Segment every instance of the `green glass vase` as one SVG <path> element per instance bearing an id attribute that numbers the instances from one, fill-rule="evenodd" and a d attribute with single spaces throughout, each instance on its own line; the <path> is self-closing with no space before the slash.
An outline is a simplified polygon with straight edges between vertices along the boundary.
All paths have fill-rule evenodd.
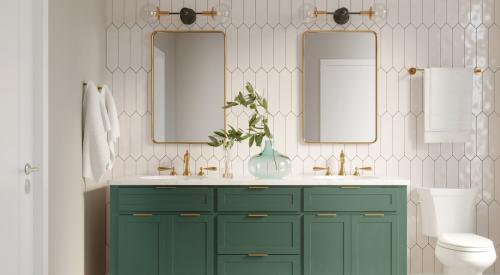
<path id="1" fill-rule="evenodd" d="M 290 158 L 276 151 L 273 145 L 272 141 L 268 140 L 265 142 L 265 146 L 262 152 L 257 155 L 253 156 L 249 161 L 248 165 L 249 171 L 252 175 L 258 178 L 267 179 L 280 179 L 291 174 L 291 162 Z"/>

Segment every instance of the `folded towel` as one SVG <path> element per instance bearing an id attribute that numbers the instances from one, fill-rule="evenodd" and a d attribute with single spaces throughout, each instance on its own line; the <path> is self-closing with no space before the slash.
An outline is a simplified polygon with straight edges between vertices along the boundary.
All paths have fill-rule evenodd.
<path id="1" fill-rule="evenodd" d="M 110 154 L 110 161 L 107 168 L 111 169 L 116 158 L 115 144 L 116 144 L 120 135 L 120 129 L 118 115 L 114 99 L 112 95 L 111 91 L 108 86 L 104 85 L 101 91 L 104 97 L 104 100 L 107 111 L 107 114 L 109 118 L 110 124 L 110 128 L 107 134 L 107 138 Z"/>
<path id="2" fill-rule="evenodd" d="M 427 143 L 456 143 L 467 142 L 473 133 L 472 112 L 473 69 L 461 68 L 430 68 L 424 70 L 424 110 L 425 116 L 424 129 L 424 141 Z"/>
<path id="3" fill-rule="evenodd" d="M 84 94 L 83 105 L 83 160 L 83 176 L 85 180 L 89 179 L 95 182 L 99 182 L 107 169 L 108 169 L 110 161 L 110 154 L 108 140 L 108 134 L 111 130 L 111 124 L 105 104 L 104 96 L 98 90 L 97 86 L 93 83 L 89 82 L 86 87 Z"/>

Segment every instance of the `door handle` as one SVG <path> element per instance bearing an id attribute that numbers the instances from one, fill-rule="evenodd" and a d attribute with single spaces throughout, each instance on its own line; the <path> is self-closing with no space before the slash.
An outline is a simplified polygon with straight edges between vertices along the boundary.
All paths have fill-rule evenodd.
<path id="1" fill-rule="evenodd" d="M 40 168 L 36 166 L 32 166 L 30 163 L 26 163 L 26 164 L 24 168 L 25 175 L 30 175 L 32 173 L 40 171 Z"/>
<path id="2" fill-rule="evenodd" d="M 266 253 L 248 253 L 247 256 L 252 257 L 265 257 L 270 256 Z"/>

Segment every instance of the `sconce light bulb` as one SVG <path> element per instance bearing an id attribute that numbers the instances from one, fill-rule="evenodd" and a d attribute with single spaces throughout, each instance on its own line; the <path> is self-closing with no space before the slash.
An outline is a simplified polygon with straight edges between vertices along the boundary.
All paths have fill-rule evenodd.
<path id="1" fill-rule="evenodd" d="M 143 6 L 141 14 L 142 19 L 148 23 L 154 23 L 158 21 L 159 11 L 158 7 L 155 5 L 151 3 L 148 3 Z"/>
<path id="2" fill-rule="evenodd" d="M 377 3 L 372 7 L 373 15 L 372 13 L 371 19 L 377 23 L 380 23 L 385 22 L 388 16 L 388 11 L 386 5 L 381 3 Z"/>
<path id="3" fill-rule="evenodd" d="M 304 4 L 300 10 L 300 15 L 302 18 L 303 22 L 308 23 L 314 22 L 316 20 L 317 16 L 317 10 L 315 6 L 311 4 L 307 3 L 305 4 Z"/>
<path id="4" fill-rule="evenodd" d="M 227 5 L 223 4 L 219 4 L 219 5 L 213 7 L 212 10 L 215 13 L 212 17 L 215 23 L 218 24 L 223 24 L 227 22 L 230 18 L 231 12 L 230 13 L 230 9 Z"/>

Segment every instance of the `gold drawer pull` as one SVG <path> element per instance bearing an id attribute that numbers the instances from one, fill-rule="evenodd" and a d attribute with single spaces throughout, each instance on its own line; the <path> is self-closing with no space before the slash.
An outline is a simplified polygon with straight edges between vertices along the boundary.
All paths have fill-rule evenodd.
<path id="1" fill-rule="evenodd" d="M 356 186 L 342 186 L 339 188 L 344 189 L 359 189 L 362 187 Z"/>
<path id="2" fill-rule="evenodd" d="M 267 217 L 270 215 L 263 213 L 252 213 L 247 215 L 249 217 Z"/>
<path id="3" fill-rule="evenodd" d="M 249 186 L 248 189 L 267 189 L 270 187 L 264 186 Z"/>
<path id="4" fill-rule="evenodd" d="M 198 217 L 202 215 L 198 213 L 197 213 L 181 213 L 180 216 L 183 217 Z"/>
<path id="5" fill-rule="evenodd" d="M 335 217 L 338 215 L 335 213 L 319 213 L 317 214 L 316 215 L 316 216 L 321 217 Z"/>
<path id="6" fill-rule="evenodd" d="M 158 189 L 176 189 L 176 187 L 174 186 L 159 186 L 154 188 Z"/>
<path id="7" fill-rule="evenodd" d="M 150 213 L 133 213 L 135 214 L 131 214 L 135 217 L 150 217 L 154 215 Z"/>
<path id="8" fill-rule="evenodd" d="M 266 253 L 265 253 L 248 253 L 247 256 L 252 257 L 266 257 L 270 255 Z"/>
<path id="9" fill-rule="evenodd" d="M 366 217 L 383 217 L 386 215 L 383 213 L 367 213 L 363 215 Z"/>

